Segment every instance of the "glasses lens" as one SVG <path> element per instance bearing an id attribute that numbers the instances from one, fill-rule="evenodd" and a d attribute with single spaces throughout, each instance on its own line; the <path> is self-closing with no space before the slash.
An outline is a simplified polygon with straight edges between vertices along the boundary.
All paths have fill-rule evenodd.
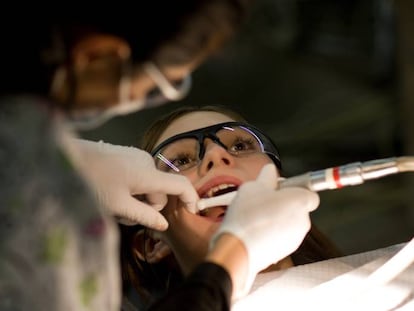
<path id="1" fill-rule="evenodd" d="M 193 138 L 184 138 L 172 142 L 164 147 L 154 156 L 155 160 L 156 166 L 159 170 L 167 172 L 179 172 L 193 167 L 197 165 L 199 161 L 198 155 L 199 153 L 199 147 L 197 139 Z"/>
<path id="2" fill-rule="evenodd" d="M 155 87 L 146 94 L 146 107 L 153 107 L 158 106 L 169 101 L 175 101 L 183 99 L 189 92 L 191 88 L 191 76 L 185 76 L 182 80 L 178 81 L 168 81 L 164 78 L 161 80 L 154 80 L 157 86 Z"/>
<path id="3" fill-rule="evenodd" d="M 158 106 L 171 100 L 176 100 L 176 99 L 168 97 L 165 90 L 163 90 L 157 85 L 146 94 L 146 107 L 153 107 Z M 170 84 L 169 88 L 176 93 L 175 97 L 178 99 L 184 98 L 187 94 L 189 90 L 190 86 L 188 85 L 190 77 L 187 77 L 182 80 L 173 82 L 169 82 Z"/>
<path id="4" fill-rule="evenodd" d="M 217 132 L 217 136 L 221 142 L 221 143 L 225 145 L 227 149 L 227 151 L 233 155 L 239 156 L 246 155 L 254 153 L 262 153 L 264 150 L 262 143 L 255 133 L 246 127 L 240 126 L 225 126 Z"/>
<path id="5" fill-rule="evenodd" d="M 170 172 L 182 172 L 198 165 L 200 161 L 200 146 L 196 137 L 187 137 L 173 141 L 165 146 L 154 155 L 157 168 L 163 171 Z M 220 140 L 215 142 L 226 149 L 231 154 L 235 156 L 241 156 L 258 153 L 264 153 L 264 145 L 255 132 L 248 128 L 243 126 L 224 126 L 216 132 L 210 133 L 205 133 L 205 138 L 211 138 L 214 136 Z"/>

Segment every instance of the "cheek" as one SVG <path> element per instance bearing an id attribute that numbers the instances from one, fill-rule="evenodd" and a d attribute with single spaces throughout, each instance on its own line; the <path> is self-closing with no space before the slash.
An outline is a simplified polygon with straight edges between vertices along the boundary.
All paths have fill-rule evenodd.
<path id="1" fill-rule="evenodd" d="M 249 181 L 250 180 L 255 180 L 259 174 L 261 170 L 266 164 L 273 163 L 273 162 L 268 156 L 264 155 L 258 155 L 257 157 L 253 157 L 248 159 L 243 163 L 244 169 L 247 175 Z"/>
<path id="2" fill-rule="evenodd" d="M 246 180 L 252 180 L 256 179 L 264 165 L 274 162 L 265 154 L 259 154 L 250 157 L 242 158 L 233 158 L 238 162 L 237 169 L 241 169 L 245 172 Z M 195 171 L 185 174 L 184 176 L 189 179 L 194 186 L 200 179 L 200 175 L 199 177 L 197 170 L 193 170 Z"/>
<path id="3" fill-rule="evenodd" d="M 169 227 L 166 232 L 163 232 L 163 239 L 170 247 L 176 259 L 181 267 L 185 271 L 201 262 L 205 257 L 208 251 L 208 246 L 212 235 L 217 230 L 218 224 L 214 224 L 196 215 L 194 215 L 186 211 L 180 211 L 171 219 L 167 219 L 169 223 Z"/>
<path id="4" fill-rule="evenodd" d="M 169 224 L 167 231 L 163 233 L 164 237 L 171 243 L 178 244 L 192 243 L 192 241 L 209 240 L 211 236 L 217 229 L 218 225 L 207 220 L 202 217 L 193 214 L 189 212 L 182 206 L 177 205 L 177 200 L 169 200 L 167 206 L 163 209 L 162 213 L 167 220 Z"/>
<path id="5" fill-rule="evenodd" d="M 198 174 L 198 170 L 193 170 L 190 172 L 182 175 L 184 176 L 188 179 L 189 179 L 192 184 L 195 185 L 196 183 L 200 178 L 200 176 Z"/>
<path id="6" fill-rule="evenodd" d="M 183 208 L 182 208 L 172 217 L 168 217 L 167 220 L 169 223 L 169 227 L 166 233 L 171 237 L 173 237 L 185 240 L 200 239 L 204 239 L 209 240 L 212 234 L 214 233 L 218 226 L 217 224 L 207 220 L 204 218 L 197 215 L 192 214 Z"/>

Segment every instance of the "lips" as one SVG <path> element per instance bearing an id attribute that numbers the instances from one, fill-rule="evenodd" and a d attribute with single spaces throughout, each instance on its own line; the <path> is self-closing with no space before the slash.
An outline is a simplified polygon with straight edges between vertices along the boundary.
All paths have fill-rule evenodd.
<path id="1" fill-rule="evenodd" d="M 213 178 L 208 181 L 199 188 L 197 190 L 200 198 L 207 198 L 215 196 L 229 192 L 235 190 L 242 184 L 242 180 L 235 177 L 229 176 L 220 176 Z"/>
<path id="2" fill-rule="evenodd" d="M 214 178 L 210 180 L 197 190 L 200 198 L 209 198 L 224 194 L 233 191 L 237 190 L 242 181 L 237 178 L 229 176 L 220 176 Z M 199 212 L 199 216 L 205 217 L 213 221 L 217 222 L 222 221 L 225 215 L 228 206 L 215 206 L 213 207 L 207 208 Z"/>
<path id="3" fill-rule="evenodd" d="M 218 185 L 209 189 L 202 197 L 205 198 L 209 198 L 224 194 L 232 191 L 237 190 L 238 186 L 237 186 L 234 184 L 222 184 Z"/>

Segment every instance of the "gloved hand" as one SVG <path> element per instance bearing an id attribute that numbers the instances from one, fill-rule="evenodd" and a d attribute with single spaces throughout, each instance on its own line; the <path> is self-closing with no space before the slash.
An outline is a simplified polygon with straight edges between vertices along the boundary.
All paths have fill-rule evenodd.
<path id="1" fill-rule="evenodd" d="M 118 218 L 120 222 L 127 225 L 140 224 L 156 230 L 165 230 L 168 226 L 167 220 L 158 212 L 167 204 L 167 195 L 177 195 L 185 204 L 190 211 L 195 212 L 195 204 L 199 198 L 194 188 L 188 179 L 183 176 L 162 172 L 156 169 L 153 159 L 149 153 L 133 147 L 118 146 L 102 142 L 94 142 L 80 139 L 72 138 L 69 143 L 74 164 L 90 185 L 95 192 L 99 201 L 105 209 Z M 137 198 L 146 199 L 141 201 Z"/>
<path id="2" fill-rule="evenodd" d="M 255 181 L 247 182 L 241 185 L 235 198 L 229 206 L 223 222 L 211 240 L 210 247 L 214 247 L 214 243 L 221 234 L 226 233 L 232 234 L 240 239 L 246 248 L 248 256 L 248 268 L 246 281 L 242 291 L 235 294 L 235 299 L 240 298 L 248 293 L 257 273 L 294 252 L 300 245 L 309 230 L 311 225 L 309 213 L 317 208 L 319 204 L 319 196 L 312 191 L 302 188 L 284 188 L 277 191 L 277 177 L 276 168 L 273 164 L 269 164 L 264 167 Z"/>

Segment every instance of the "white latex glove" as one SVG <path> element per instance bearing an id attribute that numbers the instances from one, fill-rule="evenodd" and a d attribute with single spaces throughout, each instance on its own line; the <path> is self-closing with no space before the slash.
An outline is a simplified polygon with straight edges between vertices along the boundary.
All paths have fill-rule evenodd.
<path id="1" fill-rule="evenodd" d="M 158 212 L 167 204 L 167 195 L 177 195 L 191 212 L 195 212 L 195 204 L 199 198 L 194 188 L 188 179 L 183 176 L 162 172 L 156 169 L 153 159 L 150 154 L 142 150 L 132 147 L 119 146 L 102 142 L 95 142 L 72 138 L 69 142 L 73 160 L 79 171 L 89 183 L 96 194 L 99 201 L 105 209 L 118 218 L 119 222 L 128 225 L 140 224 L 158 230 L 165 230 L 168 226 L 167 220 Z M 146 202 L 138 200 L 138 198 L 144 198 Z"/>
<path id="2" fill-rule="evenodd" d="M 234 294 L 237 300 L 248 293 L 257 274 L 262 270 L 291 254 L 299 247 L 311 226 L 309 213 L 317 208 L 319 204 L 319 196 L 312 191 L 302 188 L 286 188 L 277 190 L 277 178 L 276 167 L 272 164 L 267 164 L 262 170 L 256 180 L 244 183 L 238 190 L 238 194 L 228 208 L 223 222 L 213 237 L 210 247 L 214 247 L 215 240 L 223 233 L 229 233 L 239 238 L 246 248 L 248 255 L 248 266 L 247 279 L 242 292 Z"/>

